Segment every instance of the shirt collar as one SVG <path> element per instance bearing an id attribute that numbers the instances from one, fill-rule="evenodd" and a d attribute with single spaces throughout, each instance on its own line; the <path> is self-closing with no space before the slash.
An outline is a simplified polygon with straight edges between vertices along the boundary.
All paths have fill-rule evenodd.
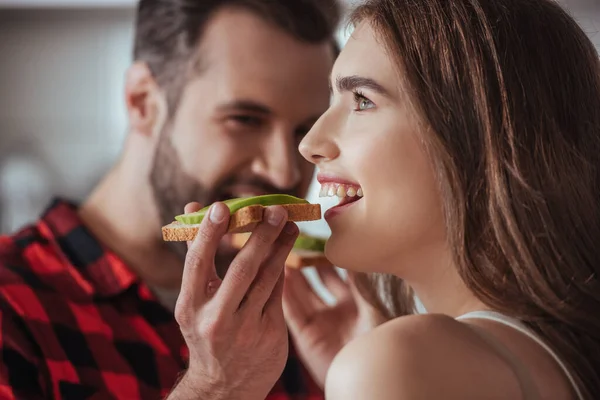
<path id="1" fill-rule="evenodd" d="M 59 198 L 55 198 L 43 214 L 38 226 L 41 232 L 46 234 L 57 246 L 66 258 L 89 283 L 97 295 L 110 297 L 118 295 L 124 292 L 139 281 L 138 277 L 128 268 L 124 261 L 98 241 L 84 225 L 77 212 L 78 207 L 75 203 Z"/>

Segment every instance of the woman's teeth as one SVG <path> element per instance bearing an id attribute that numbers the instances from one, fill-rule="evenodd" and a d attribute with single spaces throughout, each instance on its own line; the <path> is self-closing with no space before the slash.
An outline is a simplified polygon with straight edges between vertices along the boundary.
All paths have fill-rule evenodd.
<path id="1" fill-rule="evenodd" d="M 363 197 L 363 193 L 362 188 L 349 185 L 331 183 L 327 183 L 322 185 L 320 190 L 319 197 L 337 197 L 341 199 L 348 197 Z"/>

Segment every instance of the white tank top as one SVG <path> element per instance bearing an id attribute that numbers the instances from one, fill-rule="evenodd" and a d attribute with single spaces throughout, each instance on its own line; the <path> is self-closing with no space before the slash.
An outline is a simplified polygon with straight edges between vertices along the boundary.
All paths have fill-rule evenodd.
<path id="1" fill-rule="evenodd" d="M 530 338 L 538 344 L 550 354 L 559 365 L 569 380 L 577 395 L 578 399 L 583 400 L 583 397 L 580 390 L 571 373 L 567 367 L 554 351 L 540 338 L 530 329 L 520 321 L 497 312 L 491 311 L 476 311 L 467 313 L 456 318 L 456 320 L 475 319 L 482 319 L 491 320 L 512 328 L 516 330 Z M 520 368 L 522 373 L 529 374 L 521 368 Z M 527 391 L 531 392 L 529 387 Z"/>

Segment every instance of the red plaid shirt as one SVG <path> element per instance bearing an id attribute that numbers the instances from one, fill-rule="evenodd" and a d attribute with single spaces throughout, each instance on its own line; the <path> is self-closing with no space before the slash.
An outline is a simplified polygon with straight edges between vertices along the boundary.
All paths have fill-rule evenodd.
<path id="1" fill-rule="evenodd" d="M 73 399 L 160 399 L 168 395 L 186 365 L 186 348 L 173 314 L 162 306 L 146 286 L 127 267 L 120 259 L 95 240 L 78 219 L 75 207 L 67 202 L 56 200 L 39 222 L 22 230 L 11 237 L 0 237 L 0 399 L 36 399 L 40 398 Z M 318 400 L 324 398 L 292 352 L 283 374 L 269 395 L 268 400 L 285 400 L 289 399 Z"/>

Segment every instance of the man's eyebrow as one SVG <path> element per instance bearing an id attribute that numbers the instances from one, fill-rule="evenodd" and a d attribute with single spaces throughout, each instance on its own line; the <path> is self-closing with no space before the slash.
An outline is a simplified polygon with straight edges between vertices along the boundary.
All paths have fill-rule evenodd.
<path id="1" fill-rule="evenodd" d="M 258 114 L 263 114 L 268 115 L 273 114 L 273 111 L 267 106 L 257 102 L 249 100 L 236 100 L 220 105 L 217 109 L 221 112 L 248 112 Z"/>
<path id="2" fill-rule="evenodd" d="M 335 78 L 336 87 L 337 91 L 342 92 L 351 92 L 356 90 L 362 88 L 368 89 L 385 96 L 391 97 L 391 95 L 383 86 L 373 79 L 356 75 L 352 75 L 348 76 L 339 76 Z M 333 90 L 330 81 L 329 85 L 331 93 Z"/>
<path id="3" fill-rule="evenodd" d="M 275 114 L 274 111 L 267 106 L 251 100 L 236 100 L 222 104 L 216 108 L 220 113 L 234 113 L 239 112 L 243 113 L 246 112 L 254 114 L 261 114 L 265 116 L 271 116 Z M 301 123 L 300 126 L 306 126 L 311 127 L 321 117 L 322 113 L 311 116 Z"/>

